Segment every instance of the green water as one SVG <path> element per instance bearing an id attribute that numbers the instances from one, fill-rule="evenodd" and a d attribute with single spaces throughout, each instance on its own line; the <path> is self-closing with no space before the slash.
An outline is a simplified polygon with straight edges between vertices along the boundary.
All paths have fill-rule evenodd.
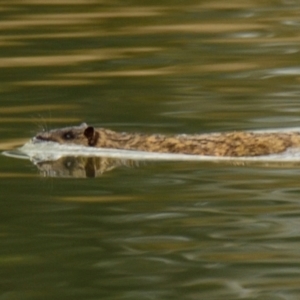
<path id="1" fill-rule="evenodd" d="M 299 169 L 290 167 L 239 166 L 196 162 L 150 162 L 134 166 L 117 168 L 94 179 L 78 179 L 44 178 L 30 161 L 0 156 L 1 175 L 0 184 L 0 299 L 286 299 L 298 299 L 300 295 L 300 206 Z M 299 79 L 299 2 L 295 1 L 174 1 L 54 1 L 2 1 L 0 9 L 0 94 L 1 150 L 8 150 L 22 144 L 40 129 L 77 124 L 82 122 L 124 131 L 155 133 L 192 133 L 247 129 L 299 127 L 300 94 Z"/>

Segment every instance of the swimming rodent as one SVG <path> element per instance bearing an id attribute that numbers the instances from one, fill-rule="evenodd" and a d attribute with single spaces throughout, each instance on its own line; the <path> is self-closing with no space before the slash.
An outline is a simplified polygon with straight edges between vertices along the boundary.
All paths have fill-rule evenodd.
<path id="1" fill-rule="evenodd" d="M 198 155 L 215 156 L 244 157 L 265 155 L 282 153 L 290 148 L 300 147 L 300 132 L 256 132 L 236 131 L 232 132 L 189 135 L 183 134 L 170 136 L 158 134 L 122 133 L 103 128 L 95 128 L 84 123 L 79 126 L 68 127 L 41 132 L 36 135 L 33 140 L 34 142 L 47 141 L 56 142 L 60 144 L 74 144 L 92 147 L 134 150 L 163 153 L 174 153 Z"/>

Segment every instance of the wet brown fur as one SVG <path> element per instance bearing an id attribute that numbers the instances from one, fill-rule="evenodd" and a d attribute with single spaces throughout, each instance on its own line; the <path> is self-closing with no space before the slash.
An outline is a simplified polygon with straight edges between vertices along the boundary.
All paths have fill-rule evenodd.
<path id="1" fill-rule="evenodd" d="M 73 144 L 103 148 L 134 150 L 163 153 L 175 153 L 199 155 L 240 157 L 245 156 L 257 156 L 282 153 L 290 148 L 296 147 L 300 147 L 300 133 L 296 132 L 271 132 L 267 133 L 257 132 L 236 132 L 190 135 L 179 135 L 169 136 L 157 134 L 150 135 L 135 133 L 121 133 L 102 128 L 95 128 L 84 123 L 78 126 L 56 129 L 45 132 L 38 133 L 34 139 L 36 141 L 51 141 L 63 144 Z"/>

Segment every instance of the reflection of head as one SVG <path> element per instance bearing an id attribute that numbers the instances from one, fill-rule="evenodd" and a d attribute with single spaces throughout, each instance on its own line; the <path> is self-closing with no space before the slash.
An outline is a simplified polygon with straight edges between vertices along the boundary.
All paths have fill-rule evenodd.
<path id="1" fill-rule="evenodd" d="M 90 178 L 99 176 L 105 172 L 110 171 L 115 168 L 122 166 L 128 167 L 137 165 L 137 161 L 123 160 L 110 158 L 100 157 L 79 157 L 67 156 L 54 161 L 48 161 L 40 162 L 36 163 L 36 165 L 43 176 L 50 177 L 63 177 L 86 178 Z"/>

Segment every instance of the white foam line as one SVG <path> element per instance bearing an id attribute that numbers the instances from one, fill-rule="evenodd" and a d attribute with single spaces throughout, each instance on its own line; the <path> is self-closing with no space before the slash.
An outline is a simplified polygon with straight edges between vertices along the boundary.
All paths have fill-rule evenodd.
<path id="1" fill-rule="evenodd" d="M 159 153 L 139 151 L 125 150 L 102 148 L 97 148 L 72 145 L 67 146 L 51 142 L 34 143 L 29 142 L 17 150 L 3 152 L 4 155 L 22 159 L 26 159 L 42 161 L 49 160 L 56 160 L 64 156 L 79 156 L 102 157 L 108 157 L 122 159 L 140 160 L 173 161 L 212 161 L 245 162 L 300 162 L 300 151 L 297 149 L 292 149 L 280 154 L 251 157 L 219 157 L 213 156 L 193 155 L 181 154 Z"/>

